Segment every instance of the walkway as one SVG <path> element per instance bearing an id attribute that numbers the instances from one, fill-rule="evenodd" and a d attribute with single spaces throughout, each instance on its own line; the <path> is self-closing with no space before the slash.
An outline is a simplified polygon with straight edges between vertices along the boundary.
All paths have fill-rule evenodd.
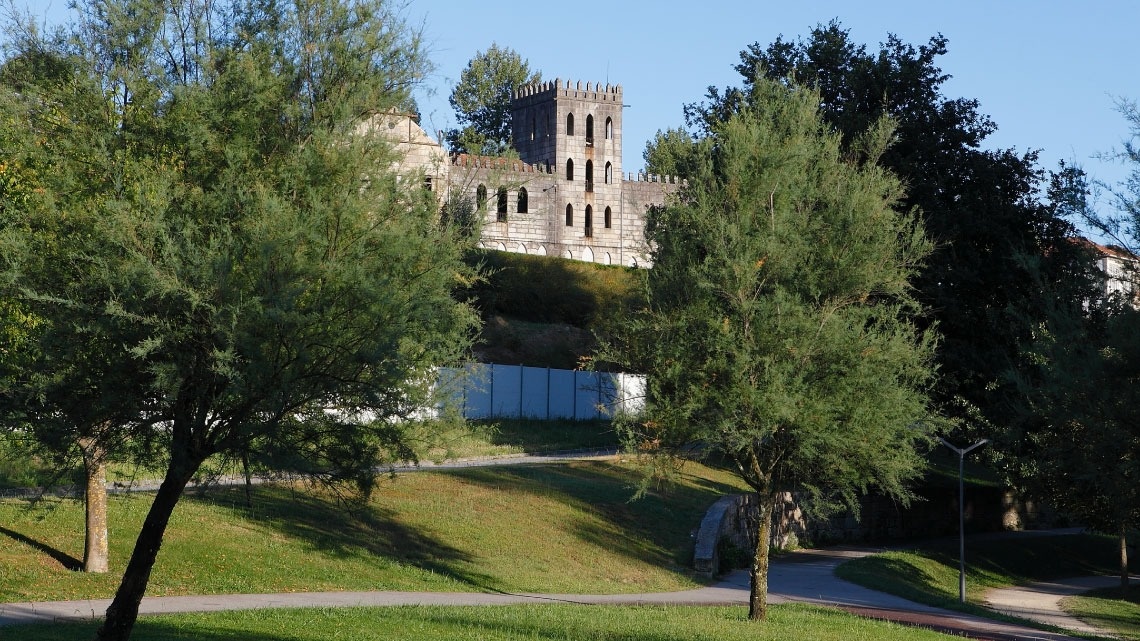
<path id="1" fill-rule="evenodd" d="M 1063 612 L 1060 608 L 1060 601 L 1065 597 L 1082 593 L 1090 590 L 1118 586 L 1120 580 L 1119 576 L 1092 576 L 1031 583 L 1027 585 L 988 591 L 986 595 L 987 605 L 997 611 L 1008 615 L 1039 622 L 1087 634 L 1105 634 L 1096 628 Z M 1131 576 L 1132 581 L 1140 580 L 1140 576 Z"/>
<path id="2" fill-rule="evenodd" d="M 267 608 L 332 607 L 419 605 L 467 606 L 536 603 L 695 605 L 747 605 L 749 581 L 747 571 L 735 571 L 716 585 L 692 590 L 666 593 L 601 595 L 401 592 L 340 592 L 162 597 L 148 597 L 143 600 L 140 613 L 144 615 Z M 858 586 L 834 577 L 833 570 L 840 562 L 874 552 L 863 547 L 802 551 L 774 560 L 770 572 L 769 603 L 803 602 L 838 607 L 860 615 L 926 627 L 971 638 L 1000 641 L 1029 640 L 1070 641 L 1072 637 L 999 622 L 923 605 Z M 59 620 L 82 620 L 100 618 L 110 603 L 109 599 L 78 601 L 0 604 L 0 626 Z"/>

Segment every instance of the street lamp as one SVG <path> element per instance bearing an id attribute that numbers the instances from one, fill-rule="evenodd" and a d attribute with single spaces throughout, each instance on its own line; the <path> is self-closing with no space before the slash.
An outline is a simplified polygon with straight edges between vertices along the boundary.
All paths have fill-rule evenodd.
<path id="1" fill-rule="evenodd" d="M 938 437 L 942 444 L 959 454 L 959 469 L 958 473 L 959 487 L 959 584 L 959 599 L 961 603 L 965 603 L 965 574 L 964 551 L 964 494 L 963 471 L 965 455 L 988 442 L 988 439 L 983 439 L 964 449 L 955 446 L 942 437 Z"/>

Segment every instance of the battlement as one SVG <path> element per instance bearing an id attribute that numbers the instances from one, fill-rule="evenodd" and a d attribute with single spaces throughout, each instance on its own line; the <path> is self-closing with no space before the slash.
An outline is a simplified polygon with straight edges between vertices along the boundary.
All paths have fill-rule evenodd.
<path id="1" fill-rule="evenodd" d="M 585 82 L 585 87 L 580 80 L 573 84 L 569 80 L 564 84 L 560 77 L 555 80 L 528 85 L 521 87 L 514 92 L 514 100 L 530 102 L 549 99 L 555 97 L 564 97 L 609 102 L 615 102 L 620 105 L 622 98 L 622 86 L 598 83 Z"/>
<path id="2" fill-rule="evenodd" d="M 468 168 L 491 168 L 506 171 L 529 173 L 551 174 L 552 170 L 544 165 L 524 163 L 520 160 L 500 157 L 473 155 L 464 153 L 460 154 L 451 154 L 449 163 L 453 166 Z"/>
<path id="3" fill-rule="evenodd" d="M 653 183 L 676 184 L 684 185 L 686 181 L 682 177 L 670 175 L 666 175 L 650 174 L 642 172 L 630 172 L 626 181 L 633 182 L 646 182 Z"/>

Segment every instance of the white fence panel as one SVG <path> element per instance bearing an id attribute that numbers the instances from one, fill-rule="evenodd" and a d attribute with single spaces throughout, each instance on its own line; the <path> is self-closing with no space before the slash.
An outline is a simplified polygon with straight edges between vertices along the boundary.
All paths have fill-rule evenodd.
<path id="1" fill-rule="evenodd" d="M 644 387 L 644 377 L 626 374 L 616 374 L 504 365 L 470 364 L 461 369 L 443 368 L 440 372 L 440 385 L 443 398 L 461 410 L 464 417 L 474 419 L 495 418 L 575 419 L 582 420 L 610 417 L 617 412 L 635 412 L 641 410 Z"/>

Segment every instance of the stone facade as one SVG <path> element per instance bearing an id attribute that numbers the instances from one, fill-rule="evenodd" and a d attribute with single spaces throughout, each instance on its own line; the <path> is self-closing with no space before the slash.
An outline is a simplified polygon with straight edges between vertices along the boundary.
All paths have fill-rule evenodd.
<path id="1" fill-rule="evenodd" d="M 521 253 L 556 256 L 606 264 L 648 267 L 648 253 L 644 235 L 645 213 L 650 206 L 663 204 L 667 195 L 676 191 L 682 182 L 673 177 L 622 173 L 622 87 L 578 82 L 574 85 L 557 80 L 521 88 L 513 99 L 512 130 L 518 159 L 449 155 L 410 118 L 389 114 L 376 117 L 405 156 L 399 167 L 402 176 L 422 171 L 426 185 L 438 193 L 442 202 L 449 194 L 466 195 L 483 215 L 481 247 Z"/>

